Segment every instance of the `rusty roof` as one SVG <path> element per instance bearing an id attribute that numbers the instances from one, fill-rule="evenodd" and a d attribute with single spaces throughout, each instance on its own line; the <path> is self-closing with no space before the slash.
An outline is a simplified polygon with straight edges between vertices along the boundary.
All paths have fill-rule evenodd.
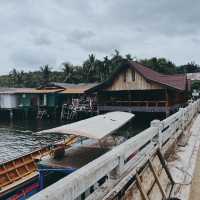
<path id="1" fill-rule="evenodd" d="M 83 93 L 91 88 L 92 88 L 98 85 L 97 83 L 90 83 L 84 84 L 86 83 L 82 83 L 80 84 L 72 85 L 67 87 L 62 91 L 59 93 L 64 94 L 83 94 Z"/>
<path id="2" fill-rule="evenodd" d="M 131 62 L 131 67 L 133 68 L 146 79 L 153 82 L 164 85 L 165 86 L 179 90 L 186 90 L 187 83 L 187 79 L 186 75 L 182 74 L 170 75 L 165 75 L 157 72 L 145 66 L 140 63 L 136 62 Z"/>
<path id="3" fill-rule="evenodd" d="M 0 88 L 0 94 L 46 94 L 53 93 L 70 94 L 81 94 L 85 92 L 87 90 L 99 84 L 97 83 L 88 83 L 72 84 L 68 84 L 62 83 L 64 84 L 59 83 L 59 87 L 51 87 L 29 88 Z M 54 83 L 55 85 L 57 84 L 55 83 Z M 61 86 L 62 84 L 62 88 Z"/>
<path id="4" fill-rule="evenodd" d="M 54 93 L 58 93 L 64 90 L 60 88 L 61 89 L 33 89 L 31 93 L 38 94 L 45 94 Z"/>
<path id="5" fill-rule="evenodd" d="M 101 89 L 105 88 L 109 86 L 113 83 L 113 81 L 117 75 L 128 68 L 132 68 L 139 73 L 142 77 L 148 81 L 156 83 L 163 86 L 165 88 L 174 89 L 180 91 L 184 91 L 188 89 L 187 87 L 188 83 L 187 76 L 183 74 L 170 75 L 166 75 L 159 73 L 140 63 L 139 62 L 131 61 L 132 62 L 128 62 L 125 64 L 120 66 L 109 79 L 98 85 L 92 88 L 87 90 L 86 92 L 94 92 Z"/>

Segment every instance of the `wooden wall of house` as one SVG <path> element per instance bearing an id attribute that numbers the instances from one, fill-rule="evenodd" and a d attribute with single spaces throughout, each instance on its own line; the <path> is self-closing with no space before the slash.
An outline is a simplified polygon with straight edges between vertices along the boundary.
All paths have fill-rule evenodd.
<path id="1" fill-rule="evenodd" d="M 57 94 L 48 94 L 47 97 L 47 106 L 52 107 L 56 105 L 56 100 Z"/>
<path id="2" fill-rule="evenodd" d="M 98 102 L 106 102 L 125 101 L 165 101 L 166 99 L 166 97 L 165 90 L 125 90 L 121 91 L 105 91 L 99 92 L 97 98 L 98 98 Z"/>
<path id="3" fill-rule="evenodd" d="M 126 71 L 122 72 L 116 77 L 111 86 L 104 90 L 110 91 L 125 90 L 146 90 L 159 89 L 163 89 L 159 84 L 148 82 L 138 73 L 132 69 L 130 68 L 129 67 Z"/>
<path id="4" fill-rule="evenodd" d="M 34 107 L 38 106 L 39 102 L 39 95 L 37 94 L 19 94 L 18 97 L 19 99 L 19 103 L 21 107 L 27 107 L 36 106 Z"/>
<path id="5" fill-rule="evenodd" d="M 181 104 L 186 103 L 188 99 L 187 94 L 186 92 L 169 91 L 168 91 L 168 105 L 171 106 L 172 106 L 176 104 Z"/>

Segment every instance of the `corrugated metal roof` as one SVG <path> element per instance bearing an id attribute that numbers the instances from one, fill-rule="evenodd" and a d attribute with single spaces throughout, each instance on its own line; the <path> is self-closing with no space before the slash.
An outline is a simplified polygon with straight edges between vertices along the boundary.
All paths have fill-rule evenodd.
<path id="1" fill-rule="evenodd" d="M 0 88 L 0 94 L 10 94 L 25 93 L 31 93 L 31 91 L 35 90 L 32 88 Z"/>
<path id="2" fill-rule="evenodd" d="M 38 94 L 45 94 L 54 93 L 58 93 L 64 90 L 62 89 L 34 89 L 34 91 L 33 89 L 31 93 Z"/>
<path id="3" fill-rule="evenodd" d="M 135 69 L 137 72 L 147 80 L 161 85 L 166 88 L 168 88 L 183 91 L 187 90 L 187 79 L 186 75 L 182 74 L 174 75 L 165 75 L 157 72 L 147 67 L 140 63 L 133 61 L 132 62 L 128 62 L 125 64 L 120 66 L 110 78 L 102 83 L 87 90 L 86 92 L 94 92 L 105 88 L 111 85 L 116 76 L 124 70 L 130 67 L 131 68 Z"/>
<path id="4" fill-rule="evenodd" d="M 98 139 L 100 139 L 107 135 L 111 134 L 118 129 L 127 123 L 130 119 L 134 117 L 134 114 L 126 112 L 120 112 L 116 111 L 118 112 L 112 112 L 101 115 L 100 115 L 83 120 L 73 123 L 58 127 L 51 129 L 45 130 L 38 133 L 54 133 L 67 134 L 81 136 L 89 138 Z"/>
<path id="5" fill-rule="evenodd" d="M 199 82 L 200 78 L 200 73 L 198 72 L 196 73 L 187 73 L 187 78 L 193 81 L 196 80 L 198 80 Z"/>
<path id="6" fill-rule="evenodd" d="M 63 88 L 75 86 L 77 84 L 70 83 L 66 83 L 54 82 L 50 82 L 50 86 L 52 84 L 54 86 L 63 87 Z"/>
<path id="7" fill-rule="evenodd" d="M 178 90 L 182 90 L 183 91 L 187 89 L 186 86 L 187 86 L 186 82 L 187 78 L 186 75 L 182 74 L 170 75 L 165 75 L 157 72 L 147 67 L 140 63 L 136 62 L 131 62 L 131 67 L 132 67 L 137 71 L 145 78 L 149 80 L 169 87 L 174 88 Z"/>
<path id="8" fill-rule="evenodd" d="M 58 83 L 54 82 L 52 83 L 55 87 L 58 86 L 57 88 L 44 87 L 38 88 L 0 88 L 0 94 L 42 94 L 55 93 L 59 93 L 57 92 L 64 94 L 81 94 L 85 92 L 87 90 L 97 85 L 99 83 L 82 83 L 78 84 L 64 83 Z"/>
<path id="9" fill-rule="evenodd" d="M 69 86 L 59 93 L 64 94 L 81 94 L 85 92 L 87 90 L 99 84 L 95 83 L 91 83 L 89 84 L 77 84 L 73 86 L 69 87 L 71 86 Z"/>
<path id="10" fill-rule="evenodd" d="M 14 94 L 14 92 L 13 88 L 0 88 L 0 94 Z"/>
<path id="11" fill-rule="evenodd" d="M 39 94 L 52 93 L 56 93 L 64 90 L 62 89 L 43 89 L 27 88 L 0 88 L 0 94 Z"/>

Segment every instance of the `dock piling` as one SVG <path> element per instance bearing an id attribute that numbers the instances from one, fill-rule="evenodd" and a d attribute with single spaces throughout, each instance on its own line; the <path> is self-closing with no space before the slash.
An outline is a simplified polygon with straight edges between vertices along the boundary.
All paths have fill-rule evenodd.
<path id="1" fill-rule="evenodd" d="M 13 115 L 14 115 L 13 113 L 13 109 L 10 109 L 9 112 L 10 119 L 12 122 L 13 119 Z"/>

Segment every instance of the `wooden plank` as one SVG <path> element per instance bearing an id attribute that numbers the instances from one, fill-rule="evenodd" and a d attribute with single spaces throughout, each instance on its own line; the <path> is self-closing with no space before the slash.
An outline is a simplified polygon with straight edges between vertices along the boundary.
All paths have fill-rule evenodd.
<path id="1" fill-rule="evenodd" d="M 11 171 L 16 170 L 16 168 L 18 168 L 22 167 L 27 164 L 29 164 L 33 162 L 33 160 L 29 160 L 31 161 L 27 161 L 23 163 L 10 168 L 5 170 L 6 171 L 0 172 L 0 175 L 2 175 Z"/>
<path id="2" fill-rule="evenodd" d="M 12 183 L 12 180 L 9 176 L 7 172 L 6 174 L 5 174 L 10 183 Z M 5 170 L 6 170 L 5 165 L 2 165 L 4 169 Z"/>
<path id="3" fill-rule="evenodd" d="M 24 165 L 24 167 L 25 167 L 27 171 L 31 171 L 30 170 L 27 165 Z M 22 157 L 23 162 L 25 162 L 24 159 L 24 157 Z"/>
<path id="4" fill-rule="evenodd" d="M 128 68 L 127 71 L 122 72 L 124 73 L 121 73 L 116 77 L 111 86 L 108 87 L 104 90 L 108 91 L 112 91 L 127 90 L 144 90 L 159 89 L 163 89 L 163 87 L 156 83 L 153 83 L 148 81 L 142 77 L 139 73 L 135 71 L 135 77 L 136 78 L 132 79 L 132 70 L 134 69 Z"/>
<path id="5" fill-rule="evenodd" d="M 157 154 L 162 164 L 162 165 L 164 168 L 168 177 L 170 180 L 172 184 L 172 188 L 173 187 L 174 181 L 172 176 L 165 161 L 160 149 L 158 148 Z"/>
<path id="6" fill-rule="evenodd" d="M 168 199 L 167 198 L 165 191 L 164 191 L 162 186 L 156 173 L 152 164 L 151 160 L 149 160 L 149 165 L 152 172 L 154 176 L 160 190 L 164 199 L 164 200 Z"/>
<path id="7" fill-rule="evenodd" d="M 165 114 L 166 108 L 165 110 L 165 106 L 159 106 L 157 107 L 153 106 L 149 107 L 143 106 L 98 106 L 98 110 L 103 111 L 117 111 L 115 110 L 124 111 L 140 112 L 164 112 Z"/>
<path id="8" fill-rule="evenodd" d="M 143 200 L 150 200 L 146 193 L 145 192 L 142 186 L 140 178 L 137 172 L 136 174 L 136 182 L 139 190 L 140 190 Z"/>

